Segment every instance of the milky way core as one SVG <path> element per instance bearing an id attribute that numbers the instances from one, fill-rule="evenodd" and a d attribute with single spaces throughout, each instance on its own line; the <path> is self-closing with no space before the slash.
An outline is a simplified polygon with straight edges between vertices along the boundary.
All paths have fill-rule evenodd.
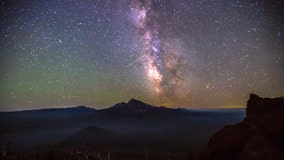
<path id="1" fill-rule="evenodd" d="M 137 31 L 136 35 L 140 47 L 138 52 L 142 58 L 140 60 L 144 68 L 147 77 L 149 81 L 148 88 L 149 86 L 150 91 L 160 98 L 166 101 L 170 101 L 189 96 L 190 90 L 190 85 L 182 85 L 185 83 L 191 83 L 188 81 L 186 82 L 184 76 L 186 76 L 183 69 L 186 56 L 183 52 L 182 54 L 183 46 L 180 44 L 178 39 L 167 34 L 161 32 L 160 27 L 159 20 L 163 18 L 164 13 L 159 11 L 155 11 L 152 4 L 150 0 L 149 0 L 143 2 L 139 1 L 134 1 L 128 6 L 130 7 L 129 12 L 130 18 L 132 18 L 133 24 Z"/>

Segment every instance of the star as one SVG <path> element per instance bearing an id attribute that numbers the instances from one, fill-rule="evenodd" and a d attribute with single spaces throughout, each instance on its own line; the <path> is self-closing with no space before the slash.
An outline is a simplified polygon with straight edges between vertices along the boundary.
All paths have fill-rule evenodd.
<path id="1" fill-rule="evenodd" d="M 21 2 L 4 0 L 1 4 L 0 41 L 0 111 L 53 107 L 85 105 L 100 108 L 108 107 L 116 103 L 134 98 L 156 105 L 171 104 L 166 107 L 186 107 L 190 108 L 239 106 L 244 107 L 250 93 L 254 93 L 264 97 L 278 97 L 284 94 L 284 76 L 283 31 L 284 27 L 283 14 L 283 2 L 279 0 L 271 1 L 261 0 L 243 1 L 235 0 L 225 3 L 218 0 L 212 1 L 161 0 L 87 1 L 66 0 L 38 1 Z"/>

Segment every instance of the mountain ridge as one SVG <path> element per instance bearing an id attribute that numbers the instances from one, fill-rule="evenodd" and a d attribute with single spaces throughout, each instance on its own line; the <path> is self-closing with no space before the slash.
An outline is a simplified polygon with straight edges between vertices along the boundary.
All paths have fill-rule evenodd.
<path id="1" fill-rule="evenodd" d="M 109 107 L 104 108 L 100 109 L 97 109 L 93 107 L 89 106 L 82 105 L 66 107 L 51 108 L 33 109 L 27 110 L 7 111 L 0 111 L 0 115 L 2 113 L 17 113 L 26 112 L 24 113 L 31 112 L 39 112 L 58 111 L 65 111 L 63 110 L 69 111 L 73 111 L 71 110 L 78 111 L 95 111 L 110 110 L 114 110 L 119 108 L 138 109 L 138 108 L 143 109 L 162 109 L 175 110 L 192 111 L 205 112 L 209 110 L 214 110 L 221 109 L 219 110 L 228 109 L 236 109 L 234 108 L 214 108 L 194 109 L 182 108 L 184 107 L 173 108 L 162 106 L 156 106 L 142 101 L 137 99 L 132 98 L 127 102 L 122 102 L 124 101 L 115 104 Z M 243 108 L 237 108 L 240 109 L 245 109 Z"/>
<path id="2" fill-rule="evenodd" d="M 119 106 L 127 104 L 127 105 L 133 107 L 140 106 L 147 106 L 148 108 L 153 107 L 159 107 L 152 105 L 148 103 L 143 102 L 143 101 L 132 98 L 127 102 L 127 103 L 122 101 L 122 102 L 117 103 L 109 107 L 101 109 L 97 109 L 92 107 L 89 107 L 84 105 L 72 106 L 68 107 L 50 108 L 34 109 L 28 110 L 10 111 L 0 111 L 0 113 L 12 113 L 27 112 L 44 111 L 53 111 L 70 110 L 78 110 L 76 111 L 83 110 L 96 111 L 109 109 L 112 108 L 119 108 Z M 165 106 L 160 106 L 163 107 Z"/>
<path id="3" fill-rule="evenodd" d="M 77 106 L 65 107 L 53 108 L 49 108 L 35 109 L 27 110 L 11 111 L 0 111 L 0 113 L 13 113 L 28 112 L 36 112 L 41 111 L 45 112 L 48 111 L 46 112 L 51 111 L 55 111 L 70 110 L 68 111 L 75 110 L 80 111 L 87 110 L 91 111 L 92 110 L 97 110 L 97 109 L 90 107 L 88 107 L 84 105 L 81 105 Z"/>

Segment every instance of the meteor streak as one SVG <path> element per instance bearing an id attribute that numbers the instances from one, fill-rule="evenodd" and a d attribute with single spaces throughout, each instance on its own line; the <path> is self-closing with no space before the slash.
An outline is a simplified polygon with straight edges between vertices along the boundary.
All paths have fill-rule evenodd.
<path id="1" fill-rule="evenodd" d="M 131 66 L 132 65 L 142 59 L 145 55 L 143 55 L 141 56 L 126 66 L 127 67 Z"/>

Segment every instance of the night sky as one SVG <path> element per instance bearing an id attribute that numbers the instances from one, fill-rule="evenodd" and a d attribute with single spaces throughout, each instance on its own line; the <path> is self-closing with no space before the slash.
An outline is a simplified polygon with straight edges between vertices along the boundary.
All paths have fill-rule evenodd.
<path id="1" fill-rule="evenodd" d="M 159 106 L 199 108 L 206 107 L 244 107 L 250 93 L 255 93 L 261 96 L 275 97 L 284 96 L 284 5 L 282 1 L 254 0 L 118 0 L 1 0 L 0 21 L 0 111 L 85 105 L 99 109 L 112 106 L 116 103 L 134 98 Z"/>

